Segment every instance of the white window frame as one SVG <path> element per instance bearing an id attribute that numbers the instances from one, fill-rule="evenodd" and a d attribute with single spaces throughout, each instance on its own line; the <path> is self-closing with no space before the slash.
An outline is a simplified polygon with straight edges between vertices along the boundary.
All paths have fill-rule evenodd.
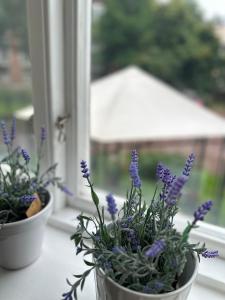
<path id="1" fill-rule="evenodd" d="M 91 50 L 91 14 L 92 0 L 68 0 L 64 2 L 65 32 L 65 38 L 64 42 L 65 46 L 65 80 L 66 84 L 65 91 L 65 96 L 67 108 L 71 115 L 71 121 L 67 129 L 68 138 L 67 143 L 67 179 L 68 185 L 74 187 L 75 199 L 69 199 L 69 205 L 82 209 L 88 208 L 90 205 L 90 201 L 86 201 L 87 199 L 86 194 L 84 193 L 82 177 L 80 175 L 80 162 L 82 159 L 90 161 L 89 156 L 90 149 L 89 140 L 90 123 L 89 119 L 90 111 L 90 70 L 91 59 L 90 54 Z"/>
<path id="2" fill-rule="evenodd" d="M 90 108 L 89 102 L 90 96 L 90 72 L 91 26 L 91 0 L 68 0 L 64 1 L 58 0 L 27 0 L 28 4 L 28 9 L 30 36 L 30 45 L 32 66 L 33 88 L 33 95 L 35 111 L 34 119 L 36 136 L 38 137 L 40 124 L 45 124 L 49 133 L 49 137 L 47 149 L 47 162 L 60 161 L 60 167 L 59 174 L 67 175 L 66 180 L 69 187 L 72 187 L 75 193 L 74 197 L 65 202 L 62 198 L 62 194 L 56 194 L 55 211 L 56 212 L 64 208 L 66 204 L 79 210 L 95 213 L 95 209 L 93 204 L 90 200 L 90 196 L 84 186 L 85 182 L 81 179 L 79 163 L 81 159 L 85 159 L 90 162 L 89 156 L 90 144 L 89 140 Z M 198 230 L 193 231 L 192 235 L 192 239 L 198 241 L 205 241 L 208 247 L 218 249 L 220 253 L 221 258 L 225 258 L 225 229 L 221 227 L 216 226 L 203 222 Z M 67 126 L 67 140 L 66 144 L 60 144 L 57 140 L 57 133 L 55 129 L 55 122 L 58 115 L 62 115 L 69 112 L 71 117 Z M 179 214 L 177 218 L 178 227 L 182 229 L 186 226 L 189 217 Z M 48 33 L 54 30 L 57 33 L 55 37 Z M 58 102 L 62 103 L 56 108 L 53 104 Z M 104 196 L 99 198 L 104 204 Z M 119 199 L 120 205 L 124 199 Z"/>
<path id="3" fill-rule="evenodd" d="M 45 152 L 45 156 L 43 160 L 43 166 L 49 166 L 56 162 L 60 162 L 57 168 L 57 175 L 65 179 L 65 174 L 66 144 L 58 141 L 58 133 L 55 125 L 58 116 L 65 116 L 64 85 L 63 36 L 63 1 L 59 0 L 27 0 L 28 33 L 29 39 L 29 46 L 32 70 L 32 96 L 35 114 L 34 115 L 34 130 L 37 142 L 39 140 L 40 134 L 40 127 L 45 125 L 48 135 Z M 59 191 L 55 189 L 52 190 L 54 198 L 54 210 L 55 212 L 63 208 L 66 202 L 65 196 Z M 50 34 L 55 31 L 58 34 Z"/>

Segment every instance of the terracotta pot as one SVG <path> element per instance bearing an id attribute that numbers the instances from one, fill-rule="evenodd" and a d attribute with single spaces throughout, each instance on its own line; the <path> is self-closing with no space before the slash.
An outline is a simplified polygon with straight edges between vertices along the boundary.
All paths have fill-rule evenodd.
<path id="1" fill-rule="evenodd" d="M 181 287 L 175 291 L 167 293 L 155 295 L 151 294 L 146 294 L 138 292 L 133 291 L 122 286 L 117 283 L 110 278 L 105 276 L 102 270 L 96 270 L 96 288 L 97 300 L 185 300 L 187 299 L 193 283 L 197 275 L 198 269 L 198 260 L 196 256 L 190 255 L 189 254 L 187 263 L 183 273 L 180 278 L 179 281 Z"/>
<path id="2" fill-rule="evenodd" d="M 19 269 L 27 266 L 37 260 L 41 253 L 42 246 L 46 222 L 51 212 L 53 202 L 52 195 L 50 195 L 49 200 L 47 204 L 40 212 L 33 216 L 29 218 L 19 221 L 11 223 L 4 224 L 0 229 L 0 267 L 8 269 Z"/>

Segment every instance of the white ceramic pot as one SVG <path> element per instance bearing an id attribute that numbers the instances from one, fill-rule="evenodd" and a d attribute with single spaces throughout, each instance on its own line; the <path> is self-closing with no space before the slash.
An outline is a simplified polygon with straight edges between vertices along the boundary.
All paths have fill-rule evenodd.
<path id="1" fill-rule="evenodd" d="M 172 292 L 161 294 L 156 295 L 146 294 L 141 293 L 130 290 L 120 285 L 114 281 L 110 278 L 107 278 L 101 270 L 96 270 L 96 288 L 97 300 L 187 300 L 192 284 L 195 279 L 197 275 L 198 269 L 198 261 L 196 256 L 190 256 L 187 263 L 183 273 L 179 280 L 180 284 L 180 288 Z"/>
<path id="2" fill-rule="evenodd" d="M 22 268 L 27 266 L 34 262 L 40 256 L 41 252 L 46 222 L 51 212 L 53 202 L 52 195 L 50 195 L 48 203 L 40 212 L 30 218 L 15 222 L 11 223 L 4 224 L 0 230 L 0 267 L 13 270 Z"/>

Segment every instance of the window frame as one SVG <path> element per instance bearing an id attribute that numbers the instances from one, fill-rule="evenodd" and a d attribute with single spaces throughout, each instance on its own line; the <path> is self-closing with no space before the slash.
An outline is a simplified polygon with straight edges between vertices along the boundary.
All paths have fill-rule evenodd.
<path id="1" fill-rule="evenodd" d="M 94 205 L 90 200 L 90 196 L 80 173 L 79 162 L 83 159 L 90 161 L 90 143 L 89 139 L 90 133 L 90 84 L 91 38 L 91 18 L 92 0 L 69 0 L 65 1 L 57 0 L 27 0 L 28 10 L 29 37 L 32 67 L 33 91 L 33 96 L 35 111 L 34 119 L 35 133 L 38 139 L 40 124 L 45 124 L 49 134 L 46 152 L 46 163 L 56 161 L 60 161 L 60 169 L 59 174 L 67 176 L 66 181 L 69 187 L 73 187 L 74 192 L 74 196 L 66 201 L 62 198 L 62 194 L 55 193 L 55 212 L 62 210 L 67 205 L 82 211 L 86 211 L 93 214 L 96 212 Z M 198 230 L 192 232 L 192 239 L 202 242 L 206 241 L 208 246 L 219 250 L 221 258 L 225 258 L 225 228 L 213 225 L 203 222 Z M 66 127 L 67 139 L 65 144 L 60 144 L 57 139 L 57 132 L 55 126 L 56 119 L 58 115 L 62 115 L 68 112 L 71 115 Z M 179 214 L 177 218 L 178 229 L 182 230 L 186 226 L 187 220 L 191 217 Z M 100 202 L 102 206 L 105 202 L 104 197 L 105 192 L 100 191 Z M 54 37 L 51 36 L 51 32 L 55 31 L 55 25 L 59 33 Z M 58 100 L 61 103 L 57 110 L 54 105 Z M 120 198 L 118 201 L 121 207 L 124 199 Z M 60 20 L 57 26 L 56 15 Z"/>
<path id="2" fill-rule="evenodd" d="M 65 179 L 66 169 L 65 171 L 66 148 L 66 144 L 58 141 L 58 133 L 55 125 L 58 116 L 65 116 L 64 87 L 64 66 L 63 55 L 64 51 L 63 46 L 63 2 L 59 0 L 27 0 L 27 13 L 28 35 L 32 74 L 32 97 L 34 109 L 34 118 L 33 116 L 35 140 L 38 141 L 40 137 L 40 127 L 43 126 L 46 128 L 48 136 L 42 166 L 49 166 L 60 161 L 56 171 L 56 175 Z M 66 198 L 60 191 L 52 188 L 54 200 L 54 212 L 58 211 L 64 207 L 66 203 Z M 55 31 L 60 34 L 52 34 Z"/>
<path id="3" fill-rule="evenodd" d="M 70 206 L 74 206 L 82 210 L 90 207 L 90 201 L 87 201 L 88 197 L 85 191 L 82 179 L 80 175 L 80 162 L 82 159 L 90 161 L 90 145 L 89 141 L 90 131 L 90 100 L 91 64 L 91 16 L 92 0 L 82 1 L 84 0 L 68 0 L 64 2 L 65 36 L 64 42 L 65 48 L 65 80 L 66 84 L 65 91 L 65 96 L 67 108 L 71 115 L 71 122 L 68 124 L 67 131 L 68 138 L 67 143 L 67 162 L 66 166 L 67 170 L 67 181 L 69 186 L 75 186 L 74 192 L 75 200 L 72 198 L 68 199 L 68 203 Z M 91 205 L 92 212 L 95 206 Z"/>

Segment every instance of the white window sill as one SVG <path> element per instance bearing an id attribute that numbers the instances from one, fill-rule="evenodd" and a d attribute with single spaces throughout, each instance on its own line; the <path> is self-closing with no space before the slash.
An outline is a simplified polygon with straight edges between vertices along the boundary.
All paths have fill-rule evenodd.
<path id="1" fill-rule="evenodd" d="M 51 226 L 47 226 L 47 230 L 42 254 L 40 258 L 32 265 L 24 269 L 16 271 L 7 271 L 0 268 L 0 299 L 4 299 L 15 300 L 19 299 L 28 300 L 38 300 L 42 299 L 49 300 L 56 300 L 61 299 L 61 294 L 69 289 L 65 279 L 67 278 L 73 280 L 73 274 L 82 273 L 86 267 L 82 262 L 82 256 L 76 256 L 74 246 L 69 237 L 73 228 L 70 223 L 62 222 L 62 216 L 64 220 L 74 220 L 78 213 L 73 210 L 71 215 L 71 209 L 64 209 L 59 215 L 55 215 L 51 218 L 50 223 L 59 226 L 66 231 L 60 230 Z M 225 271 L 225 263 L 223 259 L 217 259 L 215 260 L 202 260 L 200 267 L 198 278 L 191 291 L 188 300 L 198 300 L 203 298 L 206 300 L 224 300 Z M 95 300 L 95 292 L 94 273 L 87 279 L 83 292 L 79 294 L 79 300 Z"/>

